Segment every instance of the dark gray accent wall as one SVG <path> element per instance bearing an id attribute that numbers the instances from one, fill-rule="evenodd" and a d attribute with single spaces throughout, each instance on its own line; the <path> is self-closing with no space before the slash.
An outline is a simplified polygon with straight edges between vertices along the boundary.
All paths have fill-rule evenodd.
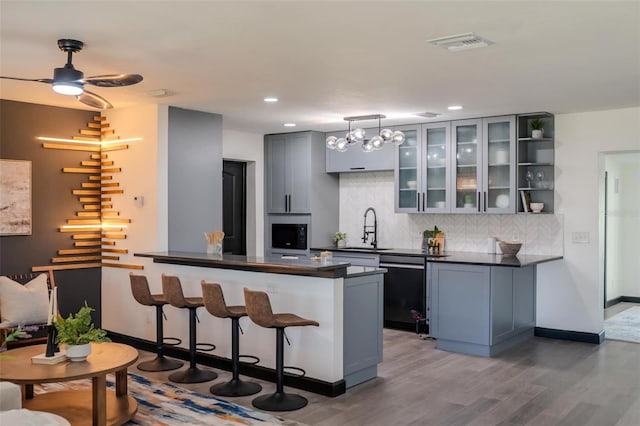
<path id="1" fill-rule="evenodd" d="M 82 208 L 77 197 L 72 195 L 72 189 L 81 187 L 81 183 L 86 179 L 86 175 L 62 173 L 62 167 L 79 167 L 80 161 L 89 159 L 88 152 L 46 149 L 42 147 L 42 142 L 35 140 L 37 136 L 68 138 L 78 134 L 79 129 L 86 128 L 86 123 L 92 121 L 95 112 L 0 100 L 0 159 L 32 160 L 32 236 L 0 236 L 0 274 L 12 274 L 30 272 L 32 266 L 51 265 L 51 258 L 57 257 L 57 250 L 72 247 L 71 233 L 60 233 L 57 229 Z M 100 293 L 101 275 L 100 268 L 55 272 L 55 278 L 59 288 L 59 303 L 63 315 L 80 308 L 85 301 L 97 310 L 95 317 L 99 324 L 100 314 Z"/>
<path id="2" fill-rule="evenodd" d="M 176 251 L 203 252 L 207 249 L 204 233 L 222 229 L 222 115 L 170 107 L 169 106 L 168 122 L 168 249 Z"/>

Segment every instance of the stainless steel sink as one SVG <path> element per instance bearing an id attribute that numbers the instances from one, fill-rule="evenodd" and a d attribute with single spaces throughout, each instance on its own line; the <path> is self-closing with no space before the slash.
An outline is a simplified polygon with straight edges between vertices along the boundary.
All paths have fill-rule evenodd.
<path id="1" fill-rule="evenodd" d="M 368 246 L 370 247 L 350 247 L 338 248 L 338 250 L 359 251 L 383 251 L 392 250 L 392 248 L 376 248 L 372 247 Z"/>

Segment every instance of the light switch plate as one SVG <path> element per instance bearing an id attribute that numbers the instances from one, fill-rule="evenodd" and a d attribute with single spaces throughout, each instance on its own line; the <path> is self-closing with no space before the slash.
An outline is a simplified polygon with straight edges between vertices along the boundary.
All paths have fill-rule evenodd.
<path id="1" fill-rule="evenodd" d="M 588 232 L 572 232 L 572 243 L 577 244 L 588 244 L 590 241 L 590 233 Z"/>

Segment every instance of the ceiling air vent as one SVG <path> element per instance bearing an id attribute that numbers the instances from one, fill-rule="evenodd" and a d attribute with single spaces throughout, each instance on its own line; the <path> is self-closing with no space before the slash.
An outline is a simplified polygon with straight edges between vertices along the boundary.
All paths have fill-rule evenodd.
<path id="1" fill-rule="evenodd" d="M 473 33 L 464 34 L 449 36 L 428 40 L 428 42 L 435 45 L 454 52 L 457 51 L 486 47 L 494 43 Z"/>

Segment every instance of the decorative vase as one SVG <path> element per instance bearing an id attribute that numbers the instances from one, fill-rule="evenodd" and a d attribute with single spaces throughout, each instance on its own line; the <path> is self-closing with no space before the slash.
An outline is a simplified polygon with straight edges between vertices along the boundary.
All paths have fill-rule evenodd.
<path id="1" fill-rule="evenodd" d="M 337 246 L 338 248 L 342 248 L 346 247 L 346 240 L 338 240 L 337 242 Z"/>
<path id="2" fill-rule="evenodd" d="M 91 351 L 91 342 L 86 344 L 78 345 L 66 345 L 65 354 L 70 360 L 74 362 L 78 362 L 85 361 L 88 356 L 90 355 Z"/>
<path id="3" fill-rule="evenodd" d="M 542 139 L 543 137 L 543 133 L 544 129 L 539 129 L 541 130 L 532 130 L 532 138 L 535 139 Z"/>

